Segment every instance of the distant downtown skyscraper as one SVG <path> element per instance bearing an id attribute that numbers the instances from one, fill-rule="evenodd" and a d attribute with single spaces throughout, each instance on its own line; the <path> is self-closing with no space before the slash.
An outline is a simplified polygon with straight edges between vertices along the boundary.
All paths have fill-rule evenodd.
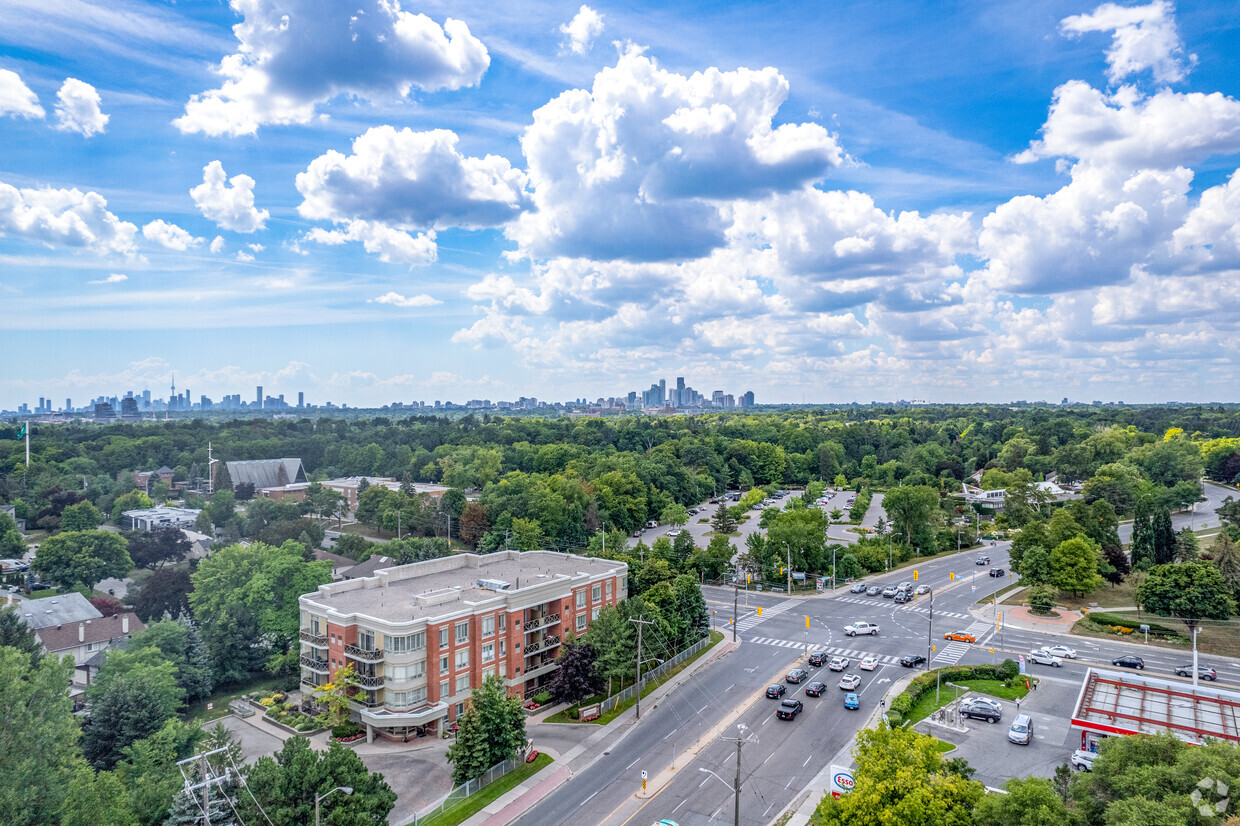
<path id="1" fill-rule="evenodd" d="M 263 388 L 260 384 L 256 389 L 256 406 L 260 408 L 263 406 Z"/>

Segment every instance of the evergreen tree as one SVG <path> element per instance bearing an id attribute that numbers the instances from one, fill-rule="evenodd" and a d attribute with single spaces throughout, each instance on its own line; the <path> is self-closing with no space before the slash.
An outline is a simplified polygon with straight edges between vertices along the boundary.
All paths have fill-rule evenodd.
<path id="1" fill-rule="evenodd" d="M 1154 535 L 1152 521 L 1152 507 L 1148 498 L 1143 497 L 1136 503 L 1133 525 L 1131 550 L 1132 568 L 1138 570 L 1145 570 L 1155 565 L 1154 544 Z"/>
<path id="2" fill-rule="evenodd" d="M 109 652 L 95 682 L 88 688 L 87 695 L 92 707 L 90 722 L 83 734 L 83 753 L 96 768 L 109 769 L 121 758 L 123 750 L 132 743 L 152 735 L 174 716 L 183 702 L 185 694 L 176 682 L 176 667 L 157 651 L 148 649 L 134 652 L 115 650 Z"/>
<path id="3" fill-rule="evenodd" d="M 209 513 L 204 507 L 200 512 L 196 518 L 194 528 L 197 532 L 204 534 L 210 537 L 214 537 L 214 530 Z"/>
<path id="4" fill-rule="evenodd" d="M 1185 529 L 1176 534 L 1174 561 L 1180 563 L 1198 561 L 1200 557 L 1200 545 L 1195 535 L 1189 529 Z"/>
<path id="5" fill-rule="evenodd" d="M 1114 585 L 1120 584 L 1132 570 L 1129 560 L 1121 545 L 1116 543 L 1105 545 L 1102 550 L 1103 558 L 1109 566 L 1109 572 L 1102 575 Z"/>
<path id="6" fill-rule="evenodd" d="M 721 503 L 712 519 L 711 525 L 716 534 L 730 535 L 736 531 L 737 527 L 737 521 L 732 515 L 729 507 Z"/>
<path id="7" fill-rule="evenodd" d="M 504 681 L 492 673 L 473 692 L 469 709 L 460 721 L 456 742 L 448 749 L 448 760 L 453 763 L 453 781 L 460 784 L 479 776 L 491 767 L 505 760 L 514 759 L 526 741 L 525 717 L 520 698 L 508 696 Z"/>
<path id="8" fill-rule="evenodd" d="M 1159 509 L 1155 514 L 1152 521 L 1152 541 L 1153 557 L 1155 565 L 1162 565 L 1171 563 L 1175 560 L 1176 550 L 1176 536 L 1173 528 L 1169 509 L 1164 507 Z"/>
<path id="9" fill-rule="evenodd" d="M 371 485 L 367 477 L 363 476 L 359 481 L 357 488 L 357 494 L 360 500 L 361 495 L 367 491 L 371 486 Z"/>
<path id="10" fill-rule="evenodd" d="M 41 644 L 31 628 L 23 621 L 15 608 L 11 606 L 0 606 L 0 646 L 6 646 L 17 650 L 29 656 L 32 666 L 37 666 L 43 655 L 43 649 Z"/>
<path id="11" fill-rule="evenodd" d="M 608 681 L 608 696 L 613 693 L 613 686 L 621 682 L 629 675 L 634 674 L 636 654 L 636 634 L 632 625 L 618 607 L 604 606 L 597 617 L 591 622 L 585 638 L 592 646 L 596 654 L 597 669 L 600 677 Z"/>
<path id="12" fill-rule="evenodd" d="M 213 491 L 232 491 L 234 486 L 226 462 L 222 461 L 218 461 L 213 466 L 215 469 L 215 478 L 213 484 Z"/>
<path id="13" fill-rule="evenodd" d="M 1240 591 L 1240 549 L 1226 530 L 1222 530 L 1216 537 L 1211 547 L 1212 562 L 1219 571 L 1226 586 L 1232 594 Z"/>

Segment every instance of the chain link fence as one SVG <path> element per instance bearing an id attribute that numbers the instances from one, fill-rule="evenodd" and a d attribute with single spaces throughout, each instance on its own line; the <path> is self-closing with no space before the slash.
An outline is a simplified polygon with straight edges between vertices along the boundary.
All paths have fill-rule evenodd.
<path id="1" fill-rule="evenodd" d="M 640 687 L 652 680 L 658 680 L 662 675 L 710 645 L 710 637 L 708 636 L 685 649 L 676 655 L 643 673 Z M 636 684 L 600 702 L 600 713 L 604 713 L 613 709 L 622 702 L 636 696 L 640 686 Z"/>
<path id="2" fill-rule="evenodd" d="M 483 775 L 454 788 L 442 798 L 425 808 L 418 811 L 406 826 L 415 826 L 425 820 L 450 808 L 518 767 L 524 763 L 524 749 L 516 760 L 505 760 L 488 769 Z"/>

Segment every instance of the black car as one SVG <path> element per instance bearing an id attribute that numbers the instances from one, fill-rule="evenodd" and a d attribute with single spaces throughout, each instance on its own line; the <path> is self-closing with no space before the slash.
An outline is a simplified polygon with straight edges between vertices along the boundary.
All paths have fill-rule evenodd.
<path id="1" fill-rule="evenodd" d="M 766 690 L 766 698 L 777 699 L 782 698 L 786 692 L 785 686 L 782 684 L 770 684 Z"/>
<path id="2" fill-rule="evenodd" d="M 812 681 L 804 689 L 806 696 L 811 696 L 818 697 L 827 689 L 827 685 L 820 681 Z"/>
<path id="3" fill-rule="evenodd" d="M 785 679 L 788 684 L 798 684 L 808 678 L 808 672 L 800 668 L 794 668 L 788 672 Z"/>
<path id="4" fill-rule="evenodd" d="M 899 591 L 894 599 L 895 603 L 900 604 L 911 602 L 913 598 L 912 594 L 907 591 Z"/>
<path id="5" fill-rule="evenodd" d="M 1198 678 L 1206 680 L 1213 681 L 1217 681 L 1217 673 L 1214 668 L 1203 665 L 1198 665 L 1197 670 Z M 1175 672 L 1178 676 L 1189 677 L 1192 675 L 1193 667 L 1189 664 L 1176 668 Z"/>
<path id="6" fill-rule="evenodd" d="M 814 652 L 809 655 L 808 660 L 809 665 L 817 667 L 822 667 L 827 663 L 828 657 L 826 653 L 820 652 Z"/>
<path id="7" fill-rule="evenodd" d="M 911 668 L 926 663 L 926 656 L 917 654 L 901 656 L 900 662 L 901 666 Z"/>
<path id="8" fill-rule="evenodd" d="M 991 577 L 1001 577 L 1006 575 L 1005 569 L 1001 568 L 991 568 L 987 574 Z"/>
<path id="9" fill-rule="evenodd" d="M 777 717 L 780 719 L 793 720 L 803 709 L 803 705 L 800 700 L 792 699 L 786 699 L 781 702 L 777 710 Z"/>
<path id="10" fill-rule="evenodd" d="M 999 703 L 988 698 L 979 697 L 960 702 L 959 712 L 963 717 L 983 719 L 992 724 L 1002 718 L 1002 708 Z"/>
<path id="11" fill-rule="evenodd" d="M 982 555 L 977 558 L 975 564 L 978 565 L 986 565 L 990 564 L 990 556 Z"/>
<path id="12" fill-rule="evenodd" d="M 1112 660 L 1113 666 L 1125 667 L 1129 668 L 1144 669 L 1144 662 L 1141 657 L 1133 655 L 1126 655 Z"/>

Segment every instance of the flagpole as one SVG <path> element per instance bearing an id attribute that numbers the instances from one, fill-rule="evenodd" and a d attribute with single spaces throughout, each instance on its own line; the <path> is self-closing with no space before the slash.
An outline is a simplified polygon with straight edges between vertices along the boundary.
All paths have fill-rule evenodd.
<path id="1" fill-rule="evenodd" d="M 29 423 L 27 420 L 23 429 L 25 431 L 26 443 L 26 466 L 28 469 L 30 462 L 30 442 Z"/>

